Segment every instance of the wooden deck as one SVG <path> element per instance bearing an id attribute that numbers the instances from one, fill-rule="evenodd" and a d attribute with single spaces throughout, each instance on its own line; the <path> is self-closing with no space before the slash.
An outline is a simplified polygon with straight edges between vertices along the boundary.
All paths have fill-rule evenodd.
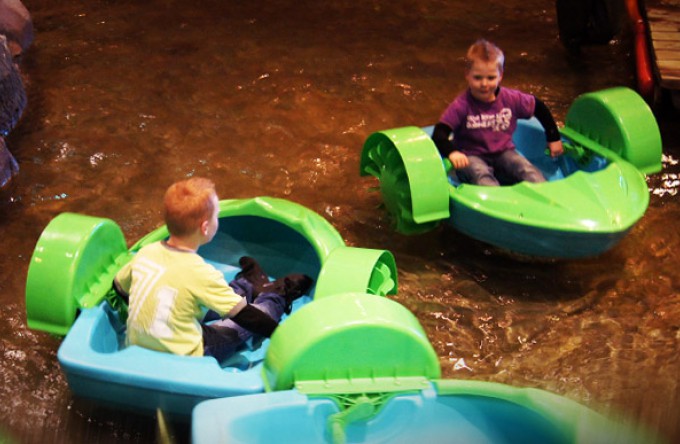
<path id="1" fill-rule="evenodd" d="M 656 74 L 662 88 L 673 90 L 680 90 L 680 0 L 647 0 L 645 4 Z"/>

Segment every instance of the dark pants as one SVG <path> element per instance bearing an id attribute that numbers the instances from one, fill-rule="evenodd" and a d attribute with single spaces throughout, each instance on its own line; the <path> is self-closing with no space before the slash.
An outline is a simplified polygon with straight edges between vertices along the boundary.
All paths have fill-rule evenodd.
<path id="1" fill-rule="evenodd" d="M 204 346 L 204 355 L 215 357 L 218 361 L 222 361 L 235 353 L 239 347 L 243 345 L 245 341 L 252 337 L 253 333 L 237 324 L 230 319 L 221 319 L 209 324 L 202 323 Z M 286 305 L 285 296 L 274 293 L 261 293 L 254 298 L 252 284 L 243 278 L 239 278 L 229 283 L 236 293 L 246 298 L 247 302 L 265 313 L 278 322 L 282 317 Z"/>

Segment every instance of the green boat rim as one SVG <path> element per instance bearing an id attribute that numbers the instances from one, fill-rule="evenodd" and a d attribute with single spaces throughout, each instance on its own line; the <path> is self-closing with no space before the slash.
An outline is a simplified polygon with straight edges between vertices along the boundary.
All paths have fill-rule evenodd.
<path id="1" fill-rule="evenodd" d="M 457 204 L 472 208 L 476 211 L 499 220 L 520 222 L 527 226 L 569 232 L 580 232 L 586 230 L 592 232 L 622 232 L 628 230 L 645 214 L 649 201 L 648 185 L 641 173 L 629 164 L 622 162 L 608 165 L 605 169 L 593 173 L 577 172 L 568 178 L 561 180 L 536 184 L 523 182 L 515 185 L 500 187 L 487 187 L 476 185 L 464 184 L 457 188 L 451 185 L 451 199 Z M 593 186 L 603 191 L 600 200 L 595 200 L 589 191 Z M 628 197 L 634 193 L 639 197 L 633 200 Z M 516 209 L 513 214 L 508 208 Z M 484 205 L 478 205 L 483 199 Z M 618 184 L 618 189 L 611 184 Z"/>
<path id="2" fill-rule="evenodd" d="M 30 328 L 62 336 L 67 334 L 75 319 L 79 310 L 92 307 L 102 302 L 111 288 L 111 283 L 116 273 L 142 246 L 167 238 L 168 232 L 166 226 L 161 226 L 143 237 L 128 250 L 124 236 L 119 226 L 113 220 L 72 213 L 62 213 L 53 219 L 44 230 L 35 247 L 29 266 L 25 293 L 27 321 Z M 271 219 L 283 224 L 300 233 L 312 246 L 323 264 L 333 250 L 345 246 L 344 240 L 331 224 L 321 216 L 303 206 L 283 199 L 267 197 L 248 199 L 233 199 L 220 201 L 219 217 L 253 216 Z"/>
<path id="3" fill-rule="evenodd" d="M 280 198 L 264 196 L 246 199 L 229 199 L 221 200 L 218 217 L 223 218 L 239 216 L 254 216 L 274 220 L 300 233 L 314 248 L 322 263 L 335 248 L 346 245 L 338 231 L 324 218 L 317 213 L 299 204 Z M 167 238 L 168 234 L 167 228 L 163 225 L 143 237 L 130 248 L 131 252 L 135 252 L 145 245 Z"/>

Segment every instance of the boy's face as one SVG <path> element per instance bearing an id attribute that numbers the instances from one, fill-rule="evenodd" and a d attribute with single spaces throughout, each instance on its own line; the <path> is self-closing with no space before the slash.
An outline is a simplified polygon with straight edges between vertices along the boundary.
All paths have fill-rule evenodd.
<path id="1" fill-rule="evenodd" d="M 496 62 L 487 62 L 475 59 L 470 70 L 466 73 L 465 77 L 473 97 L 484 102 L 491 102 L 495 100 L 495 92 L 499 85 L 502 78 L 502 74 L 499 70 Z"/>

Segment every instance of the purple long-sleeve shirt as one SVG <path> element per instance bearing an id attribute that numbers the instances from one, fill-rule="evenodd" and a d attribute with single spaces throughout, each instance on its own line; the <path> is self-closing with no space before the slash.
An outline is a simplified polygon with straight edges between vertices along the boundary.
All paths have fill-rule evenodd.
<path id="1" fill-rule="evenodd" d="M 517 126 L 517 120 L 521 118 L 526 119 L 534 115 L 536 100 L 534 96 L 517 90 L 502 87 L 493 102 L 483 102 L 474 98 L 468 89 L 453 101 L 442 114 L 440 121 L 450 127 L 454 131 L 453 148 L 467 154 L 478 155 L 501 152 L 506 150 L 513 149 L 512 135 Z"/>

